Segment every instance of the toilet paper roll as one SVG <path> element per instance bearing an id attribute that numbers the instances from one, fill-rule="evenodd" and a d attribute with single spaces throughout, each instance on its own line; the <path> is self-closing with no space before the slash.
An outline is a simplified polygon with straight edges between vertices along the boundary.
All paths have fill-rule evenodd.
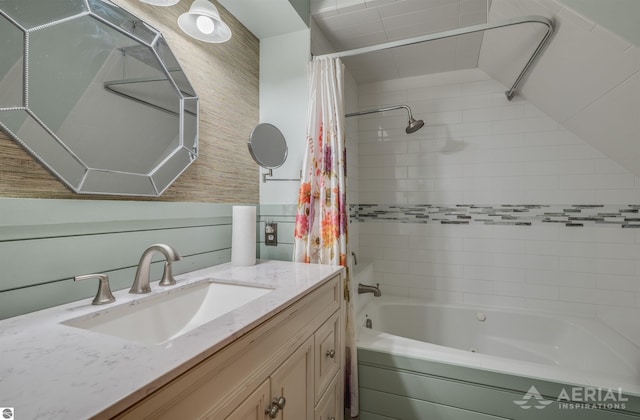
<path id="1" fill-rule="evenodd" d="M 256 261 L 256 206 L 233 206 L 232 221 L 232 256 L 231 261 L 233 266 L 248 266 L 255 265 Z"/>

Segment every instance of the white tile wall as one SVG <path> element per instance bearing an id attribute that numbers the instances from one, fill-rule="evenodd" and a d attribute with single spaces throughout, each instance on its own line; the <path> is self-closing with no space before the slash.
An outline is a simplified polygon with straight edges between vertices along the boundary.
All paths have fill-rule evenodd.
<path id="1" fill-rule="evenodd" d="M 388 98 L 407 98 L 416 118 L 424 118 L 428 126 L 412 135 L 406 135 L 400 128 L 405 122 L 401 111 L 359 118 L 359 203 L 389 204 L 640 204 L 640 186 L 636 177 L 522 99 L 510 103 L 501 99 L 506 88 L 478 69 L 359 85 L 358 94 L 368 107 L 385 104 Z M 364 222 L 359 225 L 361 257 L 374 260 L 375 277 L 386 294 L 421 296 L 436 300 L 482 305 L 508 306 L 613 318 L 615 314 L 640 311 L 640 231 L 608 227 L 523 226 L 451 225 Z M 442 109 L 461 118 L 461 122 L 455 118 L 430 120 L 430 110 Z"/>
<path id="2" fill-rule="evenodd" d="M 506 88 L 478 69 L 433 75 L 360 85 L 358 91 L 360 110 L 400 102 L 405 97 L 416 117 L 425 119 L 428 126 L 409 136 L 402 131 L 407 122 L 402 110 L 358 117 L 359 153 L 360 203 L 411 204 L 413 199 L 432 204 L 453 204 L 471 201 L 476 204 L 498 204 L 522 202 L 549 204 L 631 204 L 640 199 L 640 186 L 635 176 L 522 99 L 511 103 L 500 99 Z M 420 111 L 444 108 L 448 111 L 439 113 Z"/>
<path id="3" fill-rule="evenodd" d="M 358 122 L 356 118 L 345 118 L 346 137 L 347 159 L 347 196 L 350 204 L 360 203 L 360 176 L 359 165 L 360 157 L 358 152 L 359 148 L 358 139 Z M 345 113 L 353 112 L 358 110 L 358 85 L 348 69 L 345 72 Z M 355 220 L 351 220 L 348 239 L 350 250 L 358 255 L 360 254 L 359 245 L 360 240 L 359 223 Z"/>
<path id="4" fill-rule="evenodd" d="M 474 304 L 512 306 L 596 316 L 599 306 L 618 306 L 633 309 L 640 308 L 640 265 L 637 261 L 640 254 L 640 246 L 633 230 L 598 227 L 567 228 L 563 226 L 537 227 L 492 226 L 472 225 L 465 226 L 433 225 L 412 225 L 394 222 L 372 223 L 360 223 L 360 256 L 374 261 L 375 279 L 386 293 L 408 296 L 423 296 L 437 301 L 445 291 L 446 300 Z"/>

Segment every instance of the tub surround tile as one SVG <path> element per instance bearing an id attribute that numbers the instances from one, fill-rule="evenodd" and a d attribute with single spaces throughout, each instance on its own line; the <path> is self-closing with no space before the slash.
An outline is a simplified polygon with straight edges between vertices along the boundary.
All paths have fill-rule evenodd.
<path id="1" fill-rule="evenodd" d="M 465 293 L 463 297 L 463 303 L 471 305 L 490 306 L 509 307 L 513 308 L 524 307 L 526 300 L 525 298 L 514 296 L 479 294 Z"/>
<path id="2" fill-rule="evenodd" d="M 164 344 L 151 346 L 60 324 L 66 320 L 108 309 L 91 305 L 89 299 L 0 321 L 0 340 L 3 350 L 0 368 L 0 393 L 6 405 L 14 406 L 20 418 L 38 418 L 57 419 L 90 418 L 121 401 L 122 409 L 166 383 L 297 299 L 307 294 L 339 271 L 340 267 L 273 261 L 260 261 L 257 265 L 249 267 L 233 267 L 229 263 L 177 276 L 177 289 L 200 280 L 209 278 L 273 288 L 274 290 L 251 303 Z M 114 293 L 118 300 L 115 305 L 134 303 L 142 297 L 123 290 Z M 167 290 L 152 284 L 152 295 L 144 295 L 144 299 Z"/>
<path id="3" fill-rule="evenodd" d="M 408 297 L 422 299 L 424 299 L 430 302 L 449 303 L 455 303 L 459 304 L 464 303 L 465 298 L 466 294 L 460 292 L 446 291 L 431 291 L 419 288 L 408 288 Z M 396 296 L 402 296 L 400 295 L 393 295 Z"/>
<path id="4" fill-rule="evenodd" d="M 634 284 L 640 284 L 640 250 L 640 182 L 624 165 L 629 153 L 619 153 L 620 147 L 600 147 L 625 130 L 570 131 L 581 121 L 599 121 L 603 115 L 616 122 L 618 115 L 598 114 L 601 107 L 587 107 L 588 118 L 573 118 L 571 127 L 560 125 L 546 114 L 552 109 L 518 95 L 510 103 L 503 94 L 506 88 L 478 68 L 360 85 L 357 93 L 367 104 L 378 106 L 405 95 L 415 117 L 425 119 L 426 127 L 413 134 L 405 134 L 395 114 L 368 120 L 358 132 L 359 178 L 365 183 L 358 200 L 352 199 L 351 218 L 359 222 L 361 252 L 377 261 L 375 278 L 386 293 L 425 297 L 435 301 L 450 299 L 453 293 L 461 303 L 500 307 L 507 306 L 599 317 L 596 308 L 604 305 L 626 309 L 640 307 L 640 293 Z M 624 95 L 624 87 L 635 87 L 638 75 L 604 98 L 624 97 L 624 104 L 633 104 L 631 90 Z M 546 0 L 544 10 L 559 11 L 558 5 Z M 599 137 L 595 148 L 586 137 Z M 504 7 L 512 0 L 499 2 Z"/>
<path id="5" fill-rule="evenodd" d="M 386 293 L 426 297 L 433 301 L 446 300 L 448 292 L 463 297 L 463 303 L 502 307 L 507 306 L 528 307 L 552 312 L 594 316 L 597 305 L 618 305 L 622 307 L 635 307 L 640 291 L 635 285 L 640 283 L 640 264 L 636 260 L 640 252 L 634 229 L 622 229 L 619 223 L 602 224 L 590 222 L 579 228 L 567 227 L 562 223 L 536 221 L 532 226 L 496 225 L 472 221 L 468 224 L 456 225 L 443 224 L 439 221 L 413 222 L 415 209 L 433 209 L 433 206 L 413 207 L 407 209 L 409 221 L 384 219 L 384 212 L 359 223 L 361 234 L 361 252 L 375 261 L 375 281 L 380 282 Z M 610 214 L 611 209 L 603 205 L 577 205 L 573 206 L 561 206 L 560 210 L 571 210 L 568 214 L 587 212 Z M 620 208 L 620 214 L 634 214 L 640 207 L 634 205 Z M 541 211 L 551 213 L 550 207 L 538 206 Z"/>
<path id="6" fill-rule="evenodd" d="M 622 206 L 600 205 L 586 205 L 512 204 L 490 205 L 461 204 L 449 205 L 425 204 L 391 205 L 377 204 L 359 204 L 350 206 L 350 214 L 360 222 L 370 222 L 395 221 L 403 223 L 455 225 L 483 224 L 488 225 L 533 226 L 548 224 L 561 224 L 568 227 L 597 226 L 624 228 L 640 228 L 640 205 L 631 204 Z"/>

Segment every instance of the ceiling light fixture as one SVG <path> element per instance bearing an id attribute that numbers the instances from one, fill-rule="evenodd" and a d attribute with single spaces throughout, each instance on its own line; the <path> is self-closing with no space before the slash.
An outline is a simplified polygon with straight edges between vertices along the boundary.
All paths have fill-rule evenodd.
<path id="1" fill-rule="evenodd" d="M 221 19 L 217 9 L 209 0 L 194 0 L 188 12 L 181 15 L 178 19 L 178 24 L 182 31 L 194 38 L 204 42 L 213 43 L 222 43 L 228 41 L 231 37 L 231 30 Z"/>

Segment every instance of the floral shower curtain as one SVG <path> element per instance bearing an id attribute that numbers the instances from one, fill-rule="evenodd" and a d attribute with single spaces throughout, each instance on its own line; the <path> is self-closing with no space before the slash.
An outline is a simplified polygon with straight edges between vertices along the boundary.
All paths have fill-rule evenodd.
<path id="1" fill-rule="evenodd" d="M 352 418 L 358 415 L 358 394 L 356 348 L 353 304 L 351 300 L 351 271 L 348 266 L 348 214 L 346 194 L 346 161 L 344 95 L 344 68 L 340 59 L 315 59 L 309 63 L 309 85 L 310 103 L 308 111 L 307 146 L 302 168 L 302 175 L 296 219 L 293 261 L 300 262 L 346 266 L 347 270 L 344 295 L 347 307 L 345 343 L 345 405 L 349 408 Z"/>

